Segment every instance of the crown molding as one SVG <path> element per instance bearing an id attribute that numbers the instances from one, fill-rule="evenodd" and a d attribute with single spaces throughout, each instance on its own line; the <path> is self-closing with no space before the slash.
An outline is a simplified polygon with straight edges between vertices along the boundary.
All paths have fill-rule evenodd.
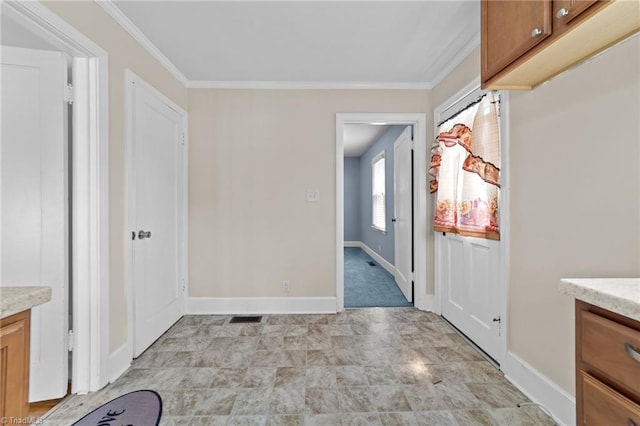
<path id="1" fill-rule="evenodd" d="M 189 81 L 187 87 L 191 89 L 244 89 L 289 90 L 345 90 L 349 89 L 364 90 L 427 90 L 432 89 L 433 85 L 427 82 L 321 82 L 273 81 Z"/>
<path id="2" fill-rule="evenodd" d="M 436 86 L 453 71 L 455 67 L 459 65 L 470 53 L 480 45 L 480 34 L 478 33 L 469 41 L 443 69 L 440 73 L 438 73 L 431 83 L 432 88 Z"/>
<path id="3" fill-rule="evenodd" d="M 110 0 L 100 0 L 95 2 L 100 6 L 123 28 L 144 48 L 157 60 L 180 82 L 187 88 L 190 82 L 184 74 L 157 48 L 131 20 Z"/>
<path id="4" fill-rule="evenodd" d="M 480 34 L 476 35 L 431 82 L 317 82 L 311 81 L 307 82 L 293 81 L 226 81 L 204 80 L 189 80 L 143 33 L 111 0 L 98 0 L 97 3 L 144 48 L 157 60 L 180 82 L 187 88 L 192 89 L 248 89 L 281 90 L 431 90 L 437 85 L 480 44 Z"/>

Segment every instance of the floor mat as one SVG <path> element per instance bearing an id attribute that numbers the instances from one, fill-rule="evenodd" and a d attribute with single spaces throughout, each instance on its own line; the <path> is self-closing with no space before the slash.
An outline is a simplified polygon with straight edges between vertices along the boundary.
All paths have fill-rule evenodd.
<path id="1" fill-rule="evenodd" d="M 160 396 L 157 392 L 149 390 L 140 390 L 125 394 L 108 402 L 97 408 L 73 424 L 72 426 L 84 426 L 107 425 L 115 424 L 120 425 L 153 426 L 158 426 L 162 412 L 162 401 Z"/>

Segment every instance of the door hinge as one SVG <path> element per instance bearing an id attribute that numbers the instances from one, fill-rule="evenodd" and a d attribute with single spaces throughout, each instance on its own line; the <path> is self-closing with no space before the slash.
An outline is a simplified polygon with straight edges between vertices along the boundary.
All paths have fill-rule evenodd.
<path id="1" fill-rule="evenodd" d="M 499 92 L 494 91 L 494 99 L 493 103 L 495 104 L 498 118 L 499 117 L 501 117 L 501 97 Z"/>
<path id="2" fill-rule="evenodd" d="M 74 335 L 73 330 L 69 330 L 68 333 L 68 351 L 71 352 L 73 351 L 74 345 Z"/>
<path id="3" fill-rule="evenodd" d="M 186 281 L 183 277 L 181 280 L 182 288 L 183 293 L 185 290 L 186 292 Z"/>
<path id="4" fill-rule="evenodd" d="M 72 84 L 67 84 L 64 89 L 64 101 L 71 105 L 72 103 L 73 105 L 74 97 L 74 90 Z"/>
<path id="5" fill-rule="evenodd" d="M 182 136 L 182 145 L 185 145 L 185 139 L 186 141 L 185 137 L 185 133 L 183 131 Z"/>

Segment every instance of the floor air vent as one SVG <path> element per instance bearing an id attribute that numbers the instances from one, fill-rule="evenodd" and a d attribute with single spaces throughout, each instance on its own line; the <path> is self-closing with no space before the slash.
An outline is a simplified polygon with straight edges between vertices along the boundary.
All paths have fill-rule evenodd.
<path id="1" fill-rule="evenodd" d="M 230 323 L 260 323 L 262 319 L 262 316 L 233 316 L 229 322 Z"/>

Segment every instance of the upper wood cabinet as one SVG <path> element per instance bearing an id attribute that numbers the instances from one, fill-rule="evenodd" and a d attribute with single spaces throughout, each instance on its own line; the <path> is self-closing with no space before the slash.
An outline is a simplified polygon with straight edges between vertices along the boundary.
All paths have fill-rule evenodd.
<path id="1" fill-rule="evenodd" d="M 551 21 L 551 4 L 547 1 L 483 1 L 482 6 L 482 75 L 490 78 L 552 34 Z"/>
<path id="2" fill-rule="evenodd" d="M 626 0 L 481 0 L 481 76 L 483 89 L 530 89 L 572 66 L 640 30 L 640 0 Z"/>
<path id="3" fill-rule="evenodd" d="M 559 37 L 559 35 L 575 26 L 582 20 L 587 18 L 592 14 L 597 12 L 599 8 L 605 6 L 611 0 L 557 0 L 552 2 L 553 4 L 552 18 L 553 24 L 553 33 L 554 37 Z"/>

